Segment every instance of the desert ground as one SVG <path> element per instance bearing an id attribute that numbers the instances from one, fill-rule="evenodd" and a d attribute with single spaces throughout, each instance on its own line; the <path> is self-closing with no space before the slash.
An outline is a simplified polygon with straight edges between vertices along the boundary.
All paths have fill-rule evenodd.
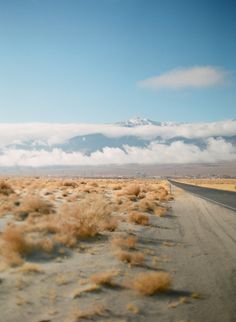
<path id="1" fill-rule="evenodd" d="M 214 322 L 232 322 L 235 316 L 236 282 L 235 213 L 186 193 L 176 188 L 170 189 L 169 183 L 165 181 L 137 179 L 102 179 L 98 180 L 84 179 L 69 179 L 30 177 L 5 177 L 0 182 L 0 242 L 1 246 L 0 295 L 1 322 L 34 322 L 121 321 Z"/>
<path id="2" fill-rule="evenodd" d="M 65 166 L 43 167 L 36 168 L 32 167 L 23 167 L 19 166 L 15 167 L 0 167 L 0 173 L 9 176 L 48 176 L 67 177 L 71 176 L 90 177 L 127 177 L 162 177 L 182 178 L 186 176 L 191 177 L 206 177 L 206 178 L 219 176 L 223 178 L 226 177 L 231 177 L 236 178 L 236 172 L 235 161 L 227 161 L 223 162 L 215 163 L 172 164 L 136 164 L 114 165 L 82 166 Z"/>
<path id="3" fill-rule="evenodd" d="M 233 191 L 236 192 L 236 179 L 230 178 L 232 179 L 228 179 L 216 178 L 217 179 L 210 178 L 212 179 L 207 178 L 204 178 L 200 179 L 178 179 L 179 182 L 187 183 L 188 184 L 195 185 L 203 187 L 211 188 L 229 191 Z"/>

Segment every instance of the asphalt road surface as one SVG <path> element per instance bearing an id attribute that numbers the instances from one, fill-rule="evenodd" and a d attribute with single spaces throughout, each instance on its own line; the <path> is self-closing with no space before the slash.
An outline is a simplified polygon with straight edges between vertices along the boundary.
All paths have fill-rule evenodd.
<path id="1" fill-rule="evenodd" d="M 187 184 L 182 183 L 171 180 L 168 181 L 175 186 L 180 188 L 186 191 L 197 195 L 205 199 L 209 200 L 236 211 L 236 192 L 227 191 L 214 189 L 210 188 L 201 187 L 193 185 Z"/>
<path id="2" fill-rule="evenodd" d="M 234 211 L 220 206 L 191 194 L 174 187 L 175 200 L 172 205 L 172 210 L 173 216 L 171 220 L 172 229 L 166 230 L 167 237 L 169 231 L 171 240 L 179 245 L 175 247 L 169 247 L 169 255 L 172 261 L 172 264 L 176 272 L 174 278 L 176 288 L 198 293 L 201 294 L 201 298 L 193 303 L 180 306 L 168 315 L 167 319 L 161 321 L 178 321 L 213 322 L 232 322 L 236 321 L 236 238 L 235 234 L 236 228 L 236 218 Z M 171 313 L 173 314 L 173 320 L 169 317 Z"/>

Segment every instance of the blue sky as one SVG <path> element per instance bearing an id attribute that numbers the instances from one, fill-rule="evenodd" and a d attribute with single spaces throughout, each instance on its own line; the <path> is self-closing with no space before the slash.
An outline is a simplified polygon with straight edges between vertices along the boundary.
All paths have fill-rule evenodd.
<path id="1" fill-rule="evenodd" d="M 94 122 L 98 123 L 119 121 L 136 115 L 162 121 L 189 121 L 194 122 L 236 118 L 236 81 L 235 77 L 236 63 L 236 1 L 146 0 L 0 0 L 0 122 Z"/>

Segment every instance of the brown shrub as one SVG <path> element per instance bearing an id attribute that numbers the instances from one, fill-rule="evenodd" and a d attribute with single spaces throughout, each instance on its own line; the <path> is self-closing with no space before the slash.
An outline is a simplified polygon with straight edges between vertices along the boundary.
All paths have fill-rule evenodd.
<path id="1" fill-rule="evenodd" d="M 70 181 L 68 180 L 69 181 L 64 181 L 63 184 L 64 187 L 68 187 L 77 188 L 78 186 L 78 185 L 75 181 L 71 180 Z"/>
<path id="2" fill-rule="evenodd" d="M 19 271 L 25 274 L 32 273 L 41 273 L 43 272 L 42 268 L 38 265 L 33 263 L 25 263 L 20 269 Z"/>
<path id="3" fill-rule="evenodd" d="M 149 217 L 147 215 L 143 214 L 134 211 L 130 213 L 128 217 L 129 222 L 134 223 L 140 225 L 148 225 L 149 223 Z"/>
<path id="4" fill-rule="evenodd" d="M 156 208 L 154 213 L 156 213 L 154 214 L 160 217 L 162 217 L 166 215 L 167 209 L 163 207 L 158 207 L 159 208 Z"/>
<path id="5" fill-rule="evenodd" d="M 135 195 L 137 197 L 139 194 L 141 190 L 139 185 L 137 184 L 131 184 L 125 188 L 125 194 L 130 195 Z"/>
<path id="6" fill-rule="evenodd" d="M 116 184 L 112 186 L 113 190 L 121 190 L 122 188 L 123 187 L 119 184 Z"/>
<path id="7" fill-rule="evenodd" d="M 168 192 L 165 188 L 161 186 L 158 191 L 159 193 L 159 200 L 166 200 L 167 196 L 168 196 Z"/>
<path id="8" fill-rule="evenodd" d="M 155 294 L 159 292 L 165 292 L 169 290 L 171 286 L 171 277 L 169 273 L 165 272 L 149 272 L 147 273 L 140 273 L 136 276 L 133 279 L 131 283 L 131 288 L 140 293 L 144 295 L 151 295 Z"/>
<path id="9" fill-rule="evenodd" d="M 23 231 L 21 228 L 13 226 L 14 227 L 7 227 L 1 236 L 2 243 L 1 252 L 2 256 L 4 257 L 6 261 L 9 265 L 14 266 L 21 265 L 23 261 L 22 257 L 32 251 L 33 247 L 32 243 L 26 239 Z"/>
<path id="10" fill-rule="evenodd" d="M 93 237 L 95 236 L 105 229 L 115 230 L 116 224 L 114 218 L 110 216 L 112 210 L 109 204 L 105 200 L 105 199 L 99 196 L 94 196 L 92 197 L 87 197 L 79 203 L 72 203 L 68 205 L 63 206 L 60 213 L 58 217 L 55 218 L 57 227 L 59 234 L 68 236 L 72 238 L 74 243 L 74 239 Z"/>
<path id="11" fill-rule="evenodd" d="M 102 272 L 94 274 L 90 277 L 91 281 L 96 284 L 101 285 L 110 286 L 114 285 L 113 280 L 114 277 L 118 275 L 118 272 L 116 271 L 105 271 L 107 272 Z"/>
<path id="12" fill-rule="evenodd" d="M 53 205 L 47 201 L 37 196 L 32 196 L 28 195 L 23 201 L 21 206 L 19 210 L 19 212 L 27 213 L 31 213 L 50 214 L 53 210 Z"/>
<path id="13" fill-rule="evenodd" d="M 158 200 L 159 200 L 159 196 L 158 192 L 154 191 L 150 191 L 146 193 L 146 199 L 153 201 Z"/>
<path id="14" fill-rule="evenodd" d="M 98 187 L 98 183 L 95 181 L 93 181 L 88 184 L 92 187 Z"/>
<path id="15" fill-rule="evenodd" d="M 75 237 L 65 233 L 61 234 L 59 234 L 54 236 L 53 239 L 56 242 L 54 243 L 58 243 L 66 246 L 70 248 L 74 248 L 77 244 L 77 238 L 75 238 Z"/>
<path id="16" fill-rule="evenodd" d="M 132 236 L 125 238 L 117 237 L 113 238 L 112 241 L 112 245 L 116 246 L 117 247 L 130 249 L 134 249 L 136 245 L 137 242 L 137 238 L 136 238 Z"/>
<path id="17" fill-rule="evenodd" d="M 100 286 L 97 284 L 90 284 L 80 287 L 74 291 L 72 295 L 73 299 L 77 298 L 81 296 L 86 293 L 94 292 L 98 292 L 100 290 Z"/>
<path id="18" fill-rule="evenodd" d="M 78 309 L 74 309 L 71 313 L 68 320 L 65 321 L 68 322 L 76 322 L 82 320 L 80 319 L 84 319 L 90 321 L 94 320 L 94 318 L 98 317 L 105 316 L 107 315 L 107 311 L 105 307 L 103 305 L 99 305 L 95 304 L 91 307 L 83 310 Z"/>
<path id="19" fill-rule="evenodd" d="M 120 251 L 116 253 L 117 258 L 121 261 L 128 263 L 130 263 L 132 265 L 139 265 L 143 263 L 145 259 L 145 255 L 143 253 L 139 252 L 132 252 L 120 250 Z"/>
<path id="20" fill-rule="evenodd" d="M 112 232 L 115 231 L 118 225 L 118 219 L 114 217 L 110 217 L 101 224 L 101 231 L 108 231 Z"/>
<path id="21" fill-rule="evenodd" d="M 156 208 L 158 207 L 158 203 L 157 203 L 154 201 L 149 200 L 145 198 L 144 198 L 138 202 L 137 207 L 139 211 L 143 212 L 154 213 Z"/>
<path id="22" fill-rule="evenodd" d="M 132 303 L 128 303 L 126 306 L 126 309 L 132 313 L 135 314 L 139 314 L 140 310 L 139 309 L 136 305 Z"/>
<path id="23" fill-rule="evenodd" d="M 5 181 L 0 181 L 0 194 L 2 194 L 6 196 L 10 195 L 10 194 L 14 193 L 14 191 L 12 187 L 11 188 L 10 184 Z"/>

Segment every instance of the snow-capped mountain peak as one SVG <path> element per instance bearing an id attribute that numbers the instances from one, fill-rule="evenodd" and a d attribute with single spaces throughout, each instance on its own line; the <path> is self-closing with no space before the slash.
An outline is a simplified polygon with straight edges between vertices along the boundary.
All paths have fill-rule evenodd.
<path id="1" fill-rule="evenodd" d="M 135 116 L 125 121 L 122 121 L 115 124 L 124 127 L 135 127 L 149 125 L 154 125 L 161 126 L 162 123 L 160 122 L 153 121 L 149 119 L 145 118 L 137 117 L 139 116 Z"/>

